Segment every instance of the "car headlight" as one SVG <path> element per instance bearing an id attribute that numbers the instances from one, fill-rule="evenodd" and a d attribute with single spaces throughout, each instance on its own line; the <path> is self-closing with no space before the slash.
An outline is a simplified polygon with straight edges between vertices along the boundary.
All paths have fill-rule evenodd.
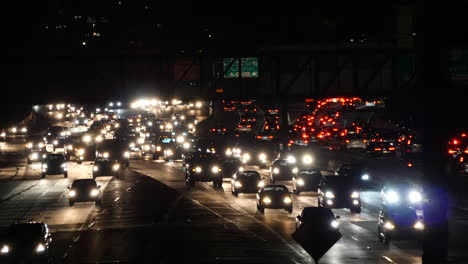
<path id="1" fill-rule="evenodd" d="M 242 183 L 238 181 L 236 181 L 234 185 L 236 186 L 234 187 L 240 187 L 238 188 L 242 187 Z"/>
<path id="2" fill-rule="evenodd" d="M 305 183 L 303 179 L 299 179 L 295 182 L 300 186 L 303 186 Z"/>
<path id="3" fill-rule="evenodd" d="M 194 126 L 191 122 L 189 125 L 188 123 L 188 128 L 191 129 L 195 128 L 194 127 Z"/>
<path id="4" fill-rule="evenodd" d="M 273 168 L 273 173 L 275 174 L 279 174 L 280 173 L 279 168 Z"/>
<path id="5" fill-rule="evenodd" d="M 131 148 L 135 148 L 135 143 L 130 143 L 129 146 Z"/>
<path id="6" fill-rule="evenodd" d="M 298 169 L 299 168 L 295 167 L 292 169 L 292 173 L 294 173 L 294 174 L 298 173 Z"/>
<path id="7" fill-rule="evenodd" d="M 82 139 L 83 141 L 83 142 L 87 143 L 91 142 L 92 138 L 90 135 L 85 135 L 85 137 L 84 135 Z"/>
<path id="8" fill-rule="evenodd" d="M 331 191 L 327 191 L 325 194 L 326 199 L 327 198 L 331 198 L 329 199 L 334 198 L 335 198 L 335 196 Z"/>
<path id="9" fill-rule="evenodd" d="M 308 155 L 304 155 L 302 158 L 302 162 L 305 164 L 312 164 L 313 160 L 312 156 Z"/>
<path id="10" fill-rule="evenodd" d="M 30 157 L 31 160 L 37 160 L 39 156 L 38 153 L 32 153 Z"/>
<path id="11" fill-rule="evenodd" d="M 93 169 L 93 171 L 97 172 L 99 169 L 99 167 L 98 166 L 94 166 Z"/>
<path id="12" fill-rule="evenodd" d="M 137 141 L 137 143 L 141 145 L 142 144 L 144 144 L 145 140 L 144 138 L 138 138 Z"/>
<path id="13" fill-rule="evenodd" d="M 244 167 L 240 166 L 242 167 L 239 167 L 238 171 L 241 172 L 245 171 L 244 170 Z"/>
<path id="14" fill-rule="evenodd" d="M 78 155 L 83 155 L 85 152 L 85 150 L 83 149 L 78 149 L 77 151 Z"/>
<path id="15" fill-rule="evenodd" d="M 4 132 L 3 131 L 0 135 L 2 137 L 6 137 L 6 133 Z"/>
<path id="16" fill-rule="evenodd" d="M 169 150 L 166 150 L 165 154 L 168 156 L 172 156 L 174 154 L 172 150 L 171 149 L 167 149 Z"/>
<path id="17" fill-rule="evenodd" d="M 62 169 L 66 170 L 67 168 L 67 164 L 66 163 L 62 163 L 61 165 Z"/>
<path id="18" fill-rule="evenodd" d="M 58 145 L 58 140 L 53 140 L 53 145 Z"/>
<path id="19" fill-rule="evenodd" d="M 76 195 L 76 191 L 74 190 L 72 190 L 68 193 L 69 197 L 75 197 Z"/>
<path id="20" fill-rule="evenodd" d="M 422 221 L 418 220 L 418 222 L 417 220 L 413 226 L 415 229 L 420 230 L 424 230 L 425 227 Z"/>
<path id="21" fill-rule="evenodd" d="M 384 228 L 388 230 L 392 230 L 395 229 L 395 225 L 394 224 L 390 222 L 386 222 L 384 225 Z"/>
<path id="22" fill-rule="evenodd" d="M 67 148 L 69 150 L 73 150 L 73 145 L 68 145 Z"/>
<path id="23" fill-rule="evenodd" d="M 335 220 L 334 219 L 331 223 L 331 226 L 336 229 L 339 227 L 339 222 Z"/>
<path id="24" fill-rule="evenodd" d="M 263 163 L 265 163 L 267 160 L 267 155 L 264 153 L 260 153 L 259 156 L 259 160 Z"/>
<path id="25" fill-rule="evenodd" d="M 289 197 L 285 197 L 283 200 L 284 203 L 288 204 L 292 202 L 292 199 Z"/>
<path id="26" fill-rule="evenodd" d="M 126 151 L 125 151 L 123 155 L 125 159 L 126 158 L 129 158 L 130 156 L 130 152 Z"/>
<path id="27" fill-rule="evenodd" d="M 399 201 L 399 197 L 398 193 L 392 190 L 387 191 L 384 195 L 386 199 L 389 203 L 397 203 Z"/>
<path id="28" fill-rule="evenodd" d="M 218 173 L 220 170 L 218 166 L 213 166 L 212 169 L 213 174 L 214 173 Z"/>
<path id="29" fill-rule="evenodd" d="M 370 178 L 368 174 L 363 174 L 361 177 L 361 179 L 366 181 L 370 179 Z"/>
<path id="30" fill-rule="evenodd" d="M 263 180 L 262 180 L 258 182 L 257 187 L 262 188 L 266 185 L 265 184 Z"/>
<path id="31" fill-rule="evenodd" d="M 244 153 L 242 156 L 243 161 L 245 162 L 249 161 L 251 157 L 249 153 Z"/>
<path id="32" fill-rule="evenodd" d="M 225 152 L 225 155 L 228 156 L 232 156 L 233 153 L 231 149 L 227 149 Z"/>
<path id="33" fill-rule="evenodd" d="M 10 253 L 11 250 L 9 246 L 7 245 L 3 245 L 0 251 L 0 254 L 5 254 L 5 255 Z"/>
<path id="34" fill-rule="evenodd" d="M 39 148 L 43 148 L 45 146 L 44 143 L 39 143 L 38 146 Z"/>
<path id="35" fill-rule="evenodd" d="M 90 196 L 95 197 L 99 194 L 99 190 L 97 189 L 93 189 L 92 191 L 91 189 Z"/>
<path id="36" fill-rule="evenodd" d="M 109 158 L 109 156 L 110 156 L 108 152 L 105 152 L 101 155 L 105 158 Z"/>
<path id="37" fill-rule="evenodd" d="M 33 147 L 33 143 L 28 143 L 26 146 L 26 147 L 31 149 Z"/>
<path id="38" fill-rule="evenodd" d="M 114 164 L 112 167 L 113 170 L 116 171 L 120 169 L 120 164 Z"/>
<path id="39" fill-rule="evenodd" d="M 269 197 L 265 197 L 265 199 L 264 197 L 262 201 L 264 202 L 262 203 L 269 204 L 272 202 L 270 198 Z"/>
<path id="40" fill-rule="evenodd" d="M 195 170 L 198 174 L 199 173 L 202 171 L 202 168 L 200 167 L 196 167 Z"/>
<path id="41" fill-rule="evenodd" d="M 183 148 L 185 149 L 189 149 L 190 147 L 190 143 L 186 142 L 184 143 L 183 144 Z"/>
<path id="42" fill-rule="evenodd" d="M 46 164 L 42 164 L 42 168 L 45 169 L 49 166 Z"/>
<path id="43" fill-rule="evenodd" d="M 145 145 L 144 148 L 145 151 L 150 151 L 151 148 L 150 145 Z"/>
<path id="44" fill-rule="evenodd" d="M 287 157 L 287 162 L 292 164 L 296 163 L 296 158 L 295 157 L 290 155 L 290 156 Z"/>
<path id="45" fill-rule="evenodd" d="M 359 198 L 359 193 L 355 191 L 353 193 L 352 191 L 351 198 Z"/>
<path id="46" fill-rule="evenodd" d="M 156 149 L 156 151 L 159 151 L 157 152 L 161 151 L 161 147 L 159 146 L 157 146 Z"/>
<path id="47" fill-rule="evenodd" d="M 98 135 L 97 137 L 96 135 L 95 141 L 98 142 L 102 142 L 103 139 L 102 136 Z"/>
<path id="48" fill-rule="evenodd" d="M 185 141 L 185 137 L 183 136 L 177 136 L 176 138 L 176 142 L 179 143 L 183 143 Z"/>
<path id="49" fill-rule="evenodd" d="M 22 128 L 21 131 L 22 133 L 26 133 L 27 132 L 27 128 Z"/>
<path id="50" fill-rule="evenodd" d="M 417 203 L 421 202 L 422 198 L 422 196 L 420 192 L 418 191 L 413 190 L 412 192 L 411 190 L 408 196 L 410 202 L 413 203 Z"/>

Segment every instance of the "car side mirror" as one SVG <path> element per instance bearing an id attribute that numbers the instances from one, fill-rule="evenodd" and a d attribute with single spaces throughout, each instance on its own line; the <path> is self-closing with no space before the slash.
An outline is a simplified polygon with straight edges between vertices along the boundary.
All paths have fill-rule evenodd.
<path id="1" fill-rule="evenodd" d="M 98 185 L 97 188 L 101 188 L 101 185 Z"/>
<path id="2" fill-rule="evenodd" d="M 342 218 L 338 215 L 334 218 L 338 219 Z"/>
<path id="3" fill-rule="evenodd" d="M 300 221 L 302 221 L 302 217 L 299 215 L 298 214 L 297 219 Z"/>

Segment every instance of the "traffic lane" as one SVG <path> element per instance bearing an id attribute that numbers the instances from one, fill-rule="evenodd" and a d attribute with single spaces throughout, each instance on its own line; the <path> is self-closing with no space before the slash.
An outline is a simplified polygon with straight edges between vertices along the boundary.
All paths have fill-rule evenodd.
<path id="1" fill-rule="evenodd" d="M 391 250 L 387 247 L 379 243 L 377 237 L 377 220 L 374 213 L 368 212 L 364 209 L 362 213 L 358 215 L 350 213 L 348 210 L 340 209 L 333 209 L 337 215 L 341 216 L 343 238 L 337 245 L 330 250 L 330 257 L 329 261 L 338 261 L 338 263 L 351 263 L 353 259 L 368 260 L 368 263 L 376 263 L 389 260 L 382 260 L 382 255 L 394 260 L 398 260 L 402 263 L 419 263 L 418 258 L 420 253 L 418 244 L 410 241 L 396 241 L 392 246 Z M 230 217 L 242 226 L 243 222 L 242 217 L 250 215 L 273 232 L 290 244 L 297 246 L 292 242 L 291 235 L 295 230 L 295 218 L 305 206 L 317 206 L 317 199 L 315 195 L 307 196 L 295 196 L 293 203 L 294 207 L 293 214 L 289 214 L 283 210 L 272 210 L 266 209 L 265 214 L 262 214 L 256 210 L 256 201 L 255 194 L 241 194 L 237 198 L 230 193 L 230 185 L 226 180 L 223 184 L 223 189 L 214 189 L 211 183 L 197 183 L 195 188 L 190 189 L 189 197 L 195 201 L 211 209 L 218 214 Z M 261 238 L 265 239 L 269 238 L 265 234 L 254 229 L 246 229 Z M 176 163 L 169 164 L 161 163 L 160 165 L 171 167 L 181 170 Z M 183 176 L 172 176 L 177 179 Z M 370 252 L 369 254 L 369 249 L 377 249 Z M 236 213 L 232 213 L 233 208 Z"/>
<path id="2" fill-rule="evenodd" d="M 89 164 L 69 164 L 69 178 L 63 178 L 63 175 L 48 175 L 45 179 L 41 179 L 40 164 L 35 164 L 25 167 L 31 169 L 24 169 L 24 174 L 7 181 L 0 183 L 0 191 L 2 194 L 0 201 L 0 226 L 5 227 L 18 220 L 29 221 L 27 220 L 42 221 L 50 225 L 52 231 L 66 229 L 74 229 L 75 226 L 85 222 L 86 218 L 94 207 L 94 203 L 77 203 L 74 207 L 69 207 L 68 202 L 68 191 L 67 187 L 71 186 L 74 179 L 91 178 L 91 165 Z M 103 191 L 111 177 L 103 177 L 98 179 L 97 183 Z"/>

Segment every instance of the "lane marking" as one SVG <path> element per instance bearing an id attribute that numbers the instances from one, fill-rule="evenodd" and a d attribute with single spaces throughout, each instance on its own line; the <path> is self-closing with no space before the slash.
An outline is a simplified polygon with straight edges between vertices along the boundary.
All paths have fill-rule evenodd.
<path id="1" fill-rule="evenodd" d="M 382 256 L 383 258 L 387 260 L 387 261 L 391 263 L 396 263 L 388 257 L 386 256 Z"/>
<path id="2" fill-rule="evenodd" d="M 120 198 L 121 197 L 117 197 L 114 201 L 115 202 L 117 202 Z"/>

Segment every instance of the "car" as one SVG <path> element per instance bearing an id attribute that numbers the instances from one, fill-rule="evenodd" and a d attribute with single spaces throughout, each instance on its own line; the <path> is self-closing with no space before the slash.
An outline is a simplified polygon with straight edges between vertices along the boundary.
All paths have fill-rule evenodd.
<path id="1" fill-rule="evenodd" d="M 292 163 L 285 159 L 278 159 L 274 161 L 273 162 L 270 168 L 270 183 L 274 183 L 277 181 L 288 181 L 292 180 L 293 176 L 298 172 L 298 168 L 293 165 Z"/>
<path id="2" fill-rule="evenodd" d="M 293 199 L 291 194 L 285 185 L 266 185 L 257 192 L 256 196 L 257 206 L 257 210 L 262 213 L 264 213 L 265 208 L 274 209 L 285 209 L 288 213 L 292 213 L 293 209 Z"/>
<path id="3" fill-rule="evenodd" d="M 361 213 L 361 203 L 359 191 L 355 184 L 354 180 L 350 177 L 336 176 L 324 176 L 319 186 L 318 193 L 318 207 L 337 208 L 349 208 L 352 213 Z"/>
<path id="4" fill-rule="evenodd" d="M 97 145 L 96 152 L 96 159 L 101 157 L 106 159 L 115 160 L 127 167 L 129 166 L 130 153 L 129 149 L 129 145 L 127 141 L 119 139 L 107 139 L 109 140 L 104 140 L 99 144 Z"/>
<path id="5" fill-rule="evenodd" d="M 240 193 L 255 193 L 265 186 L 265 184 L 259 173 L 256 171 L 250 170 L 246 170 L 241 172 L 238 172 L 232 176 L 231 183 L 231 190 L 232 194 L 236 196 Z"/>
<path id="6" fill-rule="evenodd" d="M 52 244 L 52 235 L 49 230 L 47 224 L 39 222 L 28 222 L 24 223 L 15 223 L 9 226 L 6 232 L 6 236 L 0 240 L 0 263 L 6 263 L 10 262 L 17 263 L 49 262 L 52 258 L 51 250 Z"/>
<path id="7" fill-rule="evenodd" d="M 93 170 L 92 174 L 93 178 L 94 179 L 99 176 L 113 176 L 120 177 L 122 173 L 122 169 L 123 165 L 121 165 L 121 163 L 116 160 L 112 160 L 104 158 L 98 158 L 94 161 L 92 170 Z"/>
<path id="8" fill-rule="evenodd" d="M 306 223 L 312 226 L 317 227 L 318 230 L 324 230 L 339 231 L 339 222 L 336 220 L 340 219 L 340 216 L 335 216 L 332 210 L 328 208 L 318 207 L 304 207 L 300 215 L 297 216 L 295 223 L 296 230 Z"/>
<path id="9" fill-rule="evenodd" d="M 45 142 L 42 136 L 40 135 L 32 135 L 27 138 L 25 146 L 25 153 L 28 154 L 33 151 L 45 150 L 46 146 Z"/>
<path id="10" fill-rule="evenodd" d="M 42 162 L 45 157 L 46 157 L 48 152 L 44 149 L 39 149 L 41 150 L 34 150 L 30 151 L 28 155 L 27 156 L 27 164 L 31 164 L 36 161 L 37 162 Z"/>
<path id="11" fill-rule="evenodd" d="M 255 122 L 251 121 L 242 121 L 238 123 L 237 128 L 237 132 L 253 132 L 253 130 L 255 126 Z"/>
<path id="12" fill-rule="evenodd" d="M 339 166 L 337 170 L 335 170 L 334 174 L 338 176 L 350 177 L 354 179 L 355 183 L 361 188 L 366 187 L 371 180 L 371 173 L 370 173 L 368 168 L 362 164 L 358 163 L 344 163 L 340 166 Z"/>
<path id="13" fill-rule="evenodd" d="M 379 215 L 377 231 L 379 241 L 387 245 L 389 244 L 391 240 L 421 240 L 423 236 L 425 225 L 423 218 L 417 214 L 416 210 L 410 207 L 404 206 L 391 207 L 387 206 L 382 206 Z"/>
<path id="14" fill-rule="evenodd" d="M 41 165 L 41 169 L 42 173 L 41 174 L 42 178 L 45 178 L 47 174 L 48 175 L 54 175 L 63 174 L 65 179 L 66 178 L 68 177 L 68 167 L 67 162 L 64 155 L 62 154 L 50 153 L 49 152 L 43 160 Z"/>
<path id="15" fill-rule="evenodd" d="M 65 140 L 69 135 L 70 137 L 71 133 L 67 127 L 59 126 L 50 126 L 45 132 L 44 137 L 44 141 L 48 144 L 53 144 L 53 148 L 54 152 L 56 148 L 63 148 L 65 144 Z"/>
<path id="16" fill-rule="evenodd" d="M 240 167 L 241 167 L 241 162 L 238 158 L 232 157 L 221 157 L 219 159 L 222 165 L 223 174 L 222 172 L 223 178 L 232 178 L 233 175 L 238 172 Z"/>
<path id="17" fill-rule="evenodd" d="M 83 202 L 94 201 L 96 205 L 101 205 L 101 192 L 100 190 L 101 186 L 97 184 L 94 179 L 78 179 L 73 181 L 72 186 L 68 187 L 69 191 L 68 193 L 69 201 L 69 206 L 73 206 L 77 202 Z"/>
<path id="18" fill-rule="evenodd" d="M 222 169 L 219 158 L 215 154 L 207 153 L 201 153 L 196 156 L 192 157 L 185 165 L 185 180 L 186 184 L 193 187 L 197 181 L 205 182 L 212 181 L 215 188 L 218 188 L 222 186 L 223 177 L 222 174 Z"/>
<path id="19" fill-rule="evenodd" d="M 93 141 L 88 141 L 88 138 L 84 135 L 79 135 L 75 136 L 71 136 L 66 139 L 64 151 L 67 161 L 71 160 L 73 157 L 78 164 L 82 164 L 83 161 L 89 161 L 94 160 L 95 156 L 95 149 L 96 147 Z"/>
<path id="20" fill-rule="evenodd" d="M 395 156 L 396 152 L 396 146 L 391 142 L 378 141 L 380 142 L 370 142 L 367 147 L 366 151 L 368 156 L 373 156 L 371 155 L 383 157 L 384 156 Z"/>
<path id="21" fill-rule="evenodd" d="M 351 150 L 355 149 L 366 150 L 367 148 L 368 140 L 361 135 L 363 134 L 347 134 L 344 140 L 345 142 L 344 146 L 346 150 Z"/>
<path id="22" fill-rule="evenodd" d="M 319 185 L 321 181 L 323 176 L 322 175 L 320 169 L 303 169 L 298 172 L 298 174 L 293 176 L 292 181 L 293 192 L 298 195 L 302 192 L 307 191 L 317 191 Z"/>

